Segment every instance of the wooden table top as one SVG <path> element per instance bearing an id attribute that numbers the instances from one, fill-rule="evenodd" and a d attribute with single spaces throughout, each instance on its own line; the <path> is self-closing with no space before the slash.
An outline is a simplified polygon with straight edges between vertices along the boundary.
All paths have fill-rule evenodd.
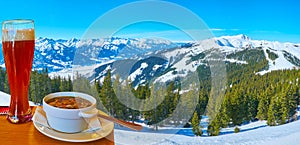
<path id="1" fill-rule="evenodd" d="M 114 131 L 111 132 L 106 138 L 100 139 L 96 141 L 81 143 L 66 142 L 53 139 L 46 136 L 41 133 L 34 127 L 33 122 L 31 122 L 20 124 L 13 124 L 7 121 L 6 116 L 1 114 L 0 119 L 0 143 L 4 145 L 16 144 L 29 145 L 41 144 L 46 145 L 60 144 L 67 145 L 81 144 L 94 145 L 114 145 Z"/>

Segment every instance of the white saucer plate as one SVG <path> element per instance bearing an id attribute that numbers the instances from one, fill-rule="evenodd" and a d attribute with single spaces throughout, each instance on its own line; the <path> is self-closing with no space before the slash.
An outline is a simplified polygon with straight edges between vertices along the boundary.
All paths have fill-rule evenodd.
<path id="1" fill-rule="evenodd" d="M 70 142 L 88 142 L 98 140 L 103 138 L 107 136 L 111 133 L 114 128 L 114 123 L 111 122 L 104 119 L 99 118 L 100 123 L 102 128 L 99 130 L 91 132 L 70 133 L 65 133 L 57 131 L 34 122 L 33 123 L 36 129 L 43 134 L 51 138 L 63 141 Z M 99 113 L 104 114 L 106 114 L 101 111 L 99 111 Z"/>

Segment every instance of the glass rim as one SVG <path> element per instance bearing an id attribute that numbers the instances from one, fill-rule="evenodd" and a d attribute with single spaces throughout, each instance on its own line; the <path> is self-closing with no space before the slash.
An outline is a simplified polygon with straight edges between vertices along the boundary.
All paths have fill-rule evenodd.
<path id="1" fill-rule="evenodd" d="M 6 20 L 2 22 L 2 25 L 10 24 L 11 25 L 26 24 L 30 23 L 34 23 L 34 20 L 30 19 L 13 19 L 11 20 Z"/>

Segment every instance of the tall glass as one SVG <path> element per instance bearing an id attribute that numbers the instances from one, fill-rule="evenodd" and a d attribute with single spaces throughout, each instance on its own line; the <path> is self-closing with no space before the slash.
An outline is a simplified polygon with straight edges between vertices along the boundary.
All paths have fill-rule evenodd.
<path id="1" fill-rule="evenodd" d="M 11 123 L 22 123 L 30 121 L 32 117 L 32 115 L 28 100 L 28 91 L 33 58 L 34 54 L 35 41 L 34 24 L 34 20 L 10 20 L 2 22 L 2 46 L 7 74 L 8 74 L 8 80 L 10 88 L 11 98 L 10 104 L 9 111 L 7 118 Z"/>

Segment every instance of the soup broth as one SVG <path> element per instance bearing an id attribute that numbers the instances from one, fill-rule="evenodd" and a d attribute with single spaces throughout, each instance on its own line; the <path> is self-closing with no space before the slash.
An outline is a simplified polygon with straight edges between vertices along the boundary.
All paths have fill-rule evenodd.
<path id="1" fill-rule="evenodd" d="M 50 99 L 47 101 L 45 102 L 48 104 L 55 107 L 66 109 L 76 109 L 88 107 L 92 105 L 93 104 L 89 101 L 85 99 L 79 97 L 65 96 L 61 96 L 63 97 L 58 97 Z"/>

